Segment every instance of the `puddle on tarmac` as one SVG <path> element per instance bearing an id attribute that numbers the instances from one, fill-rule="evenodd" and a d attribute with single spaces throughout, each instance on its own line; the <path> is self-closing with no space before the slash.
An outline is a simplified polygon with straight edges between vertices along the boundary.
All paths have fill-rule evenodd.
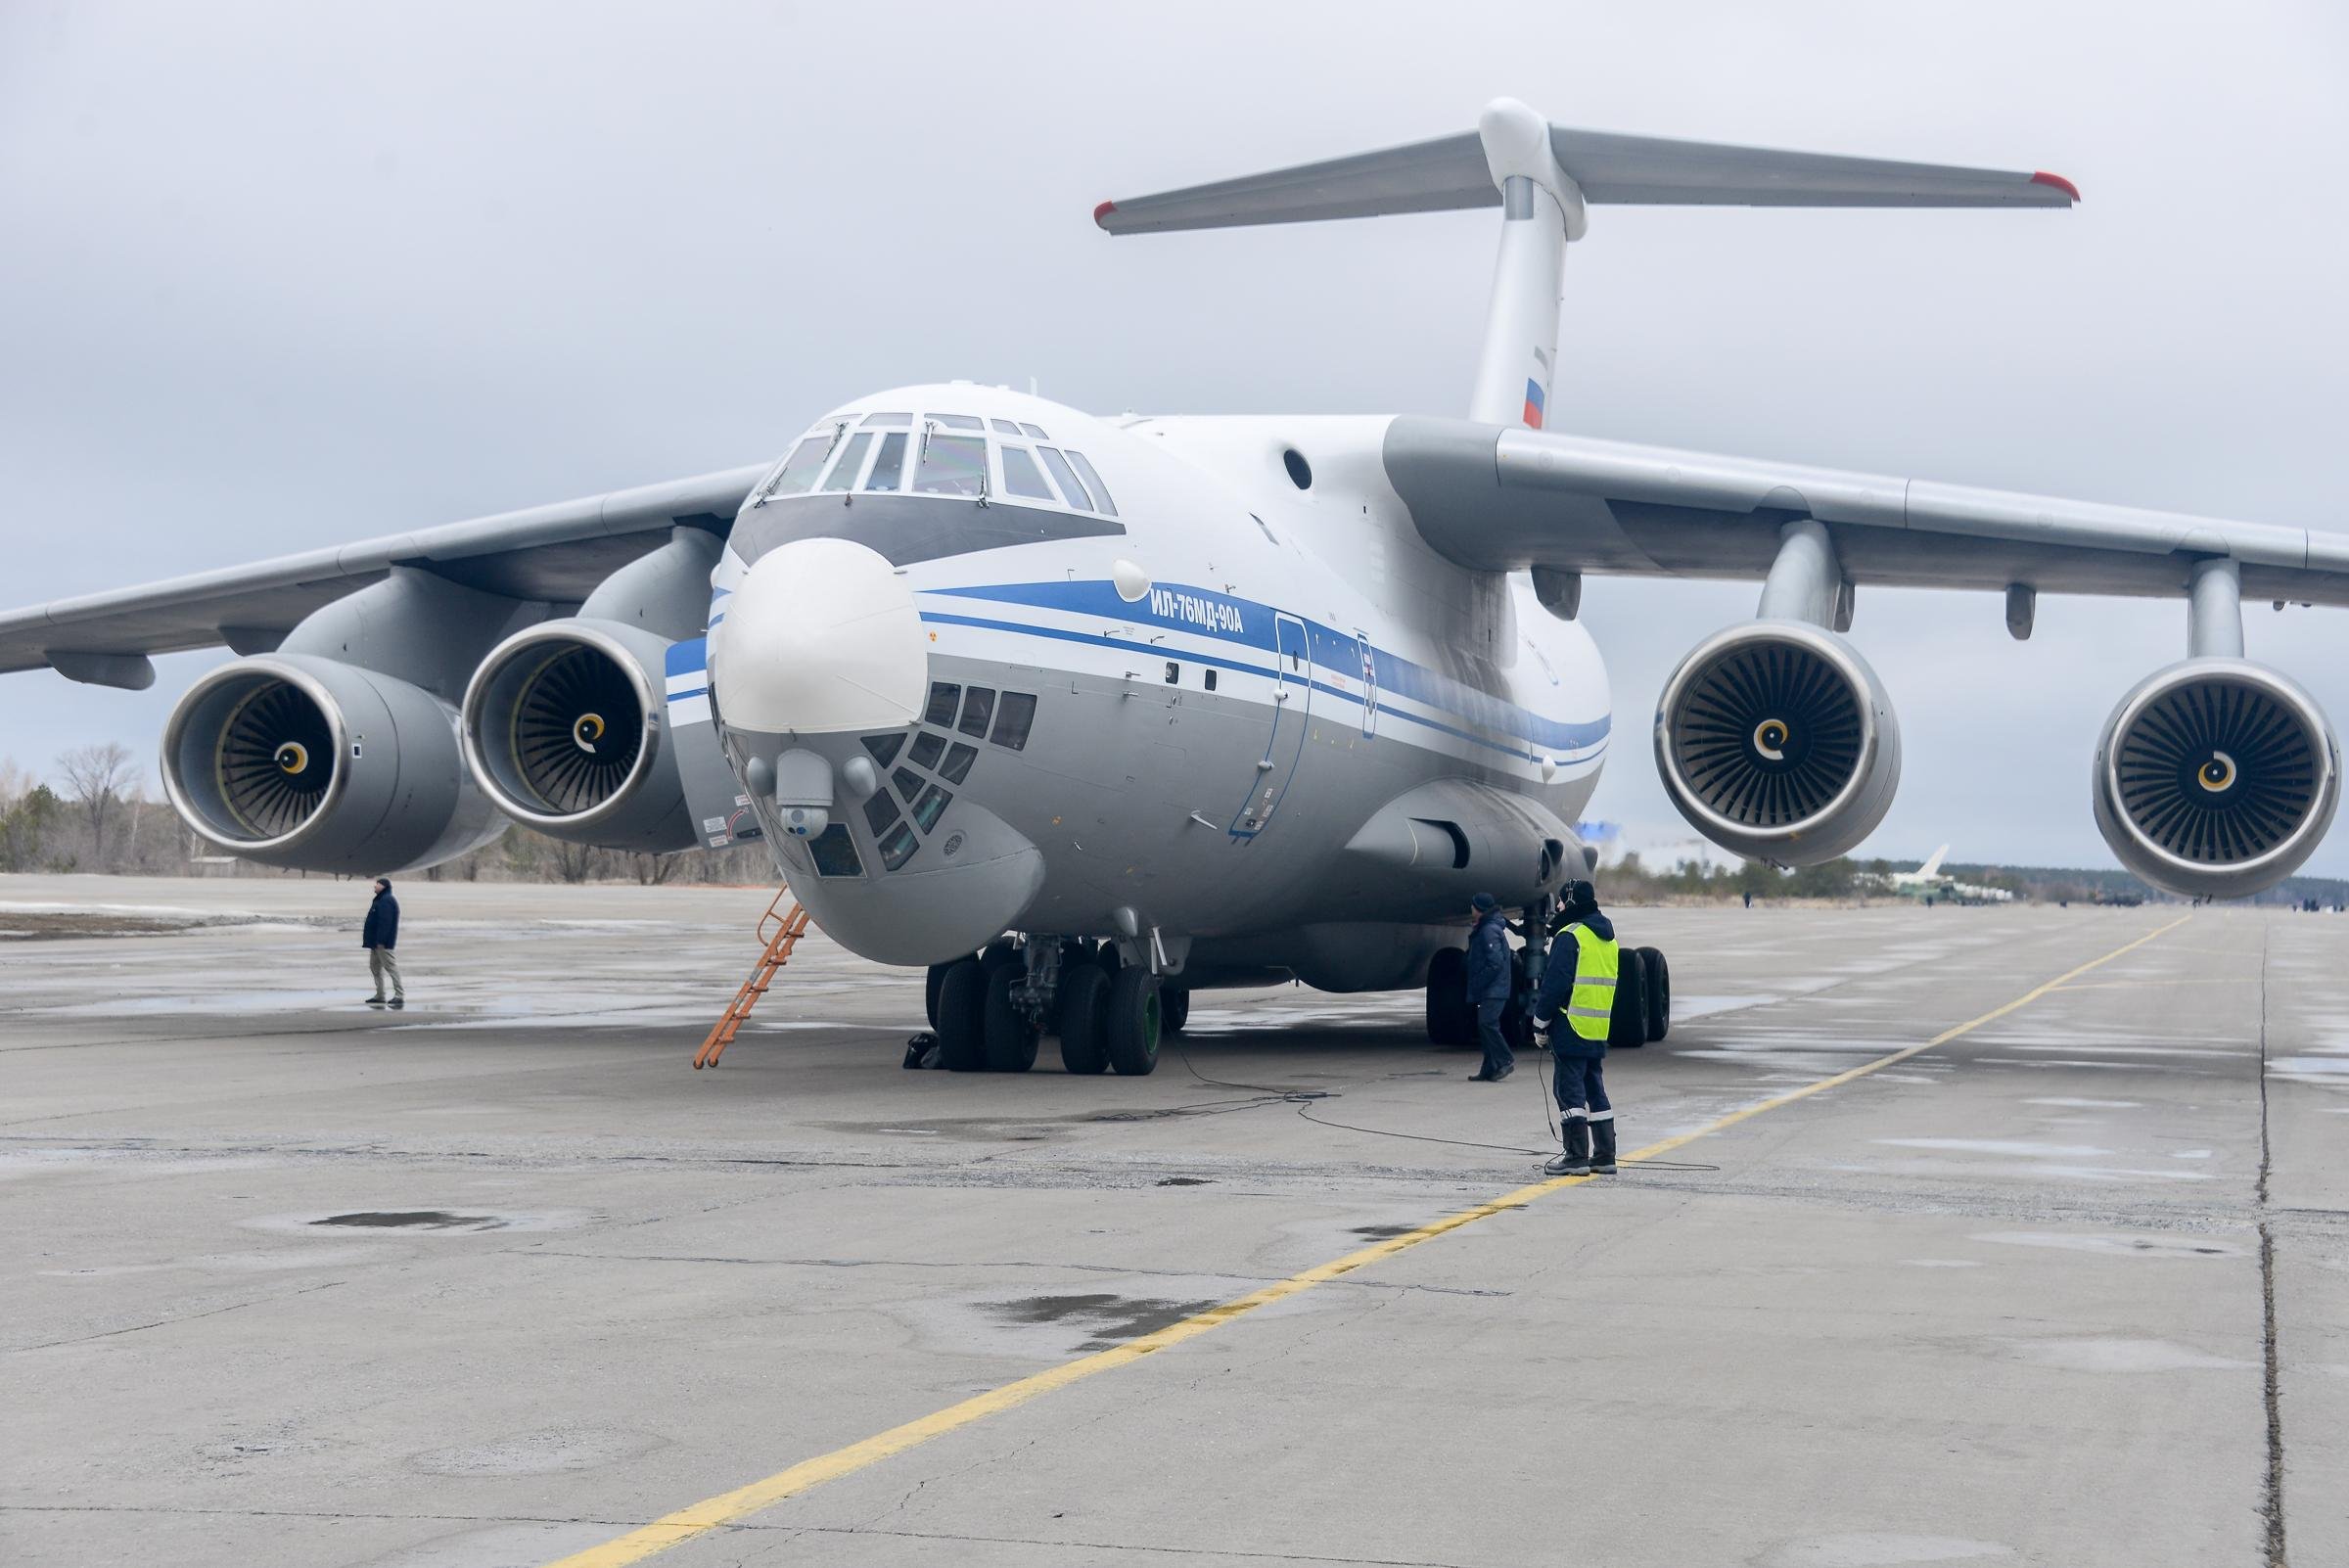
<path id="1" fill-rule="evenodd" d="M 985 1310 L 1004 1322 L 1022 1325 L 1068 1325 L 1091 1336 L 1078 1348 L 1086 1352 L 1103 1350 L 1165 1327 L 1218 1304 L 1214 1299 L 1183 1301 L 1150 1298 L 1131 1298 L 1109 1293 L 1087 1293 L 1028 1297 L 1006 1302 L 981 1304 Z"/>
<path id="2" fill-rule="evenodd" d="M 584 1210 L 522 1211 L 423 1209 L 382 1209 L 267 1216 L 239 1222 L 246 1228 L 299 1234 L 392 1232 L 419 1235 L 455 1235 L 513 1230 L 537 1231 L 572 1229 L 590 1222 L 596 1216 Z"/>
<path id="3" fill-rule="evenodd" d="M 1374 1240 L 1390 1239 L 1409 1233 L 1419 1227 L 1407 1224 L 1370 1224 L 1352 1228 L 1350 1233 L 1362 1238 Z"/>
<path id="4" fill-rule="evenodd" d="M 1179 1187 L 1210 1184 L 1210 1179 L 1191 1176 L 1171 1176 L 1158 1179 L 1154 1184 L 1163 1187 L 1171 1186 Z"/>
<path id="5" fill-rule="evenodd" d="M 311 1221 L 310 1224 L 379 1228 L 461 1229 L 480 1230 L 504 1228 L 505 1221 L 495 1216 L 461 1215 L 445 1211 L 428 1210 L 424 1211 L 362 1211 L 330 1216 Z"/>

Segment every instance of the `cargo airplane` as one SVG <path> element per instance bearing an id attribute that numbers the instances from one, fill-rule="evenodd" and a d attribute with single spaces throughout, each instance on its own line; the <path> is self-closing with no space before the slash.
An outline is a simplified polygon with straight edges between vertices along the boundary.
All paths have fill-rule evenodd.
<path id="1" fill-rule="evenodd" d="M 1589 574 L 1758 580 L 1756 614 L 1699 640 L 1666 681 L 1647 735 L 1666 789 L 1698 833 L 1739 854 L 1793 865 L 1844 854 L 1885 816 L 1902 770 L 1894 701 L 1847 633 L 1861 588 L 1922 586 L 2003 595 L 2007 632 L 2027 639 L 2040 593 L 2166 596 L 2185 606 L 2185 655 L 2123 693 L 2093 752 L 2091 809 L 2116 855 L 2145 880 L 2186 895 L 2240 896 L 2272 885 L 2307 859 L 2333 817 L 2341 771 L 2335 731 L 2301 685 L 2244 656 L 2243 599 L 2349 605 L 2349 537 L 1584 437 L 1551 429 L 1564 256 L 1606 205 L 2057 208 L 2079 199 L 2063 177 L 1704 144 L 1566 128 L 1503 99 L 1468 133 L 1097 207 L 1110 236 L 1480 208 L 1498 211 L 1498 258 L 1465 417 L 1101 417 L 1020 392 L 951 381 L 843 400 L 792 436 L 772 461 L 0 615 L 0 667 L 142 689 L 156 653 L 225 644 L 237 657 L 195 681 L 166 721 L 161 769 L 175 809 L 211 845 L 261 863 L 363 874 L 433 864 L 489 841 L 511 820 L 568 840 L 664 853 L 759 836 L 822 929 L 870 960 L 931 967 L 930 1000 L 949 1066 L 1025 1070 L 1050 1036 L 1070 1071 L 1146 1073 L 1193 989 L 1293 979 L 1337 992 L 1424 989 L 1431 1032 L 1457 1038 L 1464 911 L 1479 889 L 1533 916 L 1592 861 L 1573 831 L 1617 739 L 1600 654 L 1576 614 Z M 1637 999 L 1631 1033 L 1663 1024 L 1658 963 Z"/>

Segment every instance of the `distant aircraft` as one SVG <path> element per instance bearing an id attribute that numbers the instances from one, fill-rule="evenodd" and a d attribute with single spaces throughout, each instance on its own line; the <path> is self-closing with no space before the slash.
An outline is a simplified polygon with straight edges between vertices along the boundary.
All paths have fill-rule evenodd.
<path id="1" fill-rule="evenodd" d="M 1876 880 L 1882 890 L 1904 898 L 1920 899 L 1929 905 L 1937 902 L 1975 904 L 2012 901 L 2014 895 L 2010 890 L 1965 883 L 1942 875 L 1940 869 L 1951 847 L 1945 843 L 1915 871 L 1888 873 Z"/>
<path id="2" fill-rule="evenodd" d="M 225 644 L 239 657 L 198 679 L 167 720 L 161 768 L 175 808 L 212 845 L 263 863 L 370 874 L 439 862 L 492 839 L 510 818 L 569 840 L 659 853 L 764 837 L 794 893 L 831 936 L 872 960 L 925 966 L 947 1062 L 1021 1071 L 1052 1032 L 1071 1070 L 1146 1072 L 1193 988 L 1296 979 L 1336 992 L 1425 987 L 1431 1033 L 1457 1038 L 1463 916 L 1480 889 L 1536 918 L 1592 861 L 1575 832 L 1614 738 L 1605 668 L 1578 614 L 1585 574 L 1759 580 L 1757 615 L 1701 639 L 1668 679 L 1653 718 L 1653 755 L 1678 810 L 1706 838 L 1743 856 L 1806 865 L 1846 853 L 1885 816 L 1901 773 L 1893 702 L 1846 632 L 1860 585 L 1980 589 L 2003 596 L 2008 633 L 2028 638 L 2041 591 L 2183 600 L 2188 654 L 2125 695 L 2098 743 L 2092 808 L 2115 853 L 2147 880 L 2191 895 L 2262 890 L 2305 861 L 2334 815 L 2341 768 L 2334 730 L 2299 684 L 2243 657 L 2242 598 L 2349 606 L 2349 537 L 1587 438 L 1544 430 L 1555 382 L 1563 259 L 1601 205 L 2070 208 L 2078 192 L 2060 176 L 1769 151 L 1569 129 L 1501 99 L 1471 133 L 1096 207 L 1110 235 L 1479 208 L 1500 211 L 1498 257 L 1467 416 L 1098 417 L 1012 391 L 946 382 L 848 399 L 796 434 L 778 460 L 0 615 L 0 670 L 44 667 L 96 685 L 145 688 L 155 653 Z M 1771 364 L 1710 367 L 1767 396 Z M 853 230 L 808 223 L 805 244 L 853 245 Z"/>

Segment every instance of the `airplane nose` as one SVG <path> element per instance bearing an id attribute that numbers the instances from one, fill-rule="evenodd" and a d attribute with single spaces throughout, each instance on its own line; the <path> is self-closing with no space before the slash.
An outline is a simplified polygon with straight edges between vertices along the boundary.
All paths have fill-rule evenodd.
<path id="1" fill-rule="evenodd" d="M 716 706 L 728 725 L 771 733 L 811 734 L 898 728 L 912 721 L 921 711 L 928 678 L 927 645 L 910 588 L 886 558 L 864 545 L 833 537 L 785 542 L 752 563 L 712 640 L 710 675 Z"/>

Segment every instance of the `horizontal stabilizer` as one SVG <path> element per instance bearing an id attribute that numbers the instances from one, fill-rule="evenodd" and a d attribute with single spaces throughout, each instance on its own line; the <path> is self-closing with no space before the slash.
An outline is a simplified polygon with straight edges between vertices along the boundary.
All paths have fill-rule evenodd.
<path id="1" fill-rule="evenodd" d="M 1549 138 L 1555 160 L 1589 204 L 1919 208 L 1942 207 L 2068 207 L 2080 198 L 2076 188 L 2058 175 L 1811 154 L 1599 132 L 1550 125 Z M 1095 221 L 1112 235 L 1497 207 L 1501 199 L 1478 134 L 1469 132 L 1380 151 L 1099 205 Z"/>

